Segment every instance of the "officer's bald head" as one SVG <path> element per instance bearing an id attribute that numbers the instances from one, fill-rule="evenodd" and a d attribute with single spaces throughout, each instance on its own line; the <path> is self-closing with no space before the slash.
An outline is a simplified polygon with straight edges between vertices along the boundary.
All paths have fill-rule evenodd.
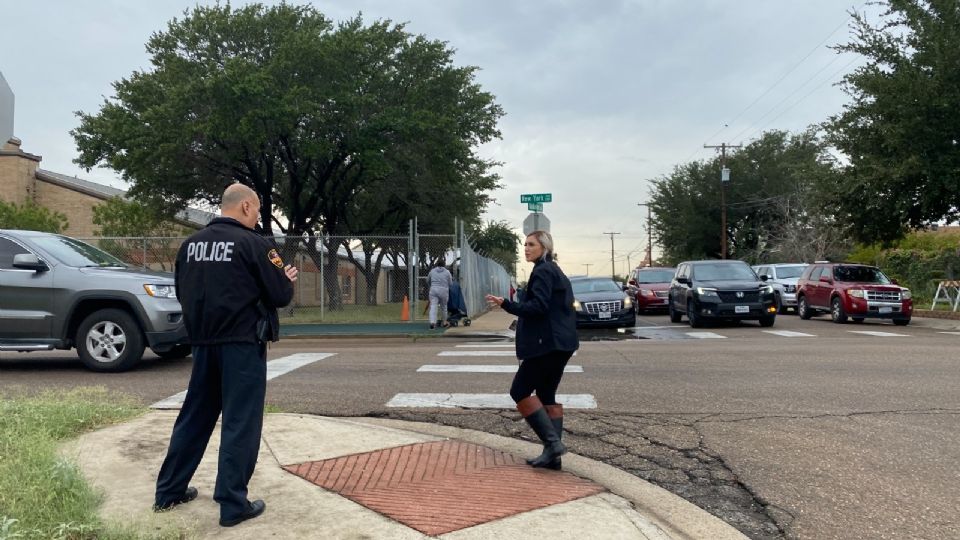
<path id="1" fill-rule="evenodd" d="M 235 219 L 250 228 L 254 228 L 259 218 L 260 204 L 259 199 L 256 192 L 248 186 L 238 183 L 234 183 L 227 187 L 224 192 L 221 201 L 221 215 Z"/>

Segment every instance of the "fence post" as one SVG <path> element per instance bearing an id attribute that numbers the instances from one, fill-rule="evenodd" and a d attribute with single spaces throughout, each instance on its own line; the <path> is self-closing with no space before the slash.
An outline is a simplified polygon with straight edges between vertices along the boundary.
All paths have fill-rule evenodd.
<path id="1" fill-rule="evenodd" d="M 412 297 L 411 306 L 413 310 L 414 314 L 419 313 L 418 308 L 419 278 L 419 253 L 420 255 L 419 242 L 418 219 L 415 215 L 414 220 L 414 287 L 415 293 Z"/>
<path id="2" fill-rule="evenodd" d="M 414 321 L 414 313 L 415 285 L 412 262 L 414 259 L 414 220 L 410 218 L 408 226 L 408 249 L 406 259 L 406 264 L 408 276 L 408 316 L 411 323 Z"/>
<path id="3" fill-rule="evenodd" d="M 147 268 L 147 239 L 144 235 L 142 238 L 142 267 L 145 271 Z"/>
<path id="4" fill-rule="evenodd" d="M 325 270 L 324 257 L 325 243 L 322 242 L 318 249 L 320 257 L 320 308 L 321 322 L 324 322 L 325 306 Z"/>

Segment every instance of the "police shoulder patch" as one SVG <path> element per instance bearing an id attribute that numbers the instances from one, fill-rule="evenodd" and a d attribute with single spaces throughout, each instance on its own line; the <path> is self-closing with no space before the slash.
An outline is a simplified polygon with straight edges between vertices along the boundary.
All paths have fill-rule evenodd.
<path id="1" fill-rule="evenodd" d="M 272 249 L 268 252 L 267 256 L 271 263 L 277 267 L 282 269 L 284 265 L 283 261 L 276 249 Z"/>

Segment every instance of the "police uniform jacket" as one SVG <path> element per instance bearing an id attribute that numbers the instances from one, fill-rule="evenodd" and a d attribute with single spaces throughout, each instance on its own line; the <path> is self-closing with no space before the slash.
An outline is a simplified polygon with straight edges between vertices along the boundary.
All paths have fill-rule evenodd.
<path id="1" fill-rule="evenodd" d="M 525 293 L 522 301 L 503 300 L 502 309 L 518 317 L 515 342 L 518 359 L 525 359 L 543 355 L 553 351 L 576 351 L 579 345 L 576 327 L 576 314 L 573 308 L 574 298 L 570 282 L 556 263 L 549 257 L 536 262 L 529 278 Z"/>
<path id="2" fill-rule="evenodd" d="M 293 297 L 293 284 L 286 276 L 282 259 L 269 241 L 232 218 L 220 217 L 213 220 L 203 229 L 189 237 L 181 246 L 178 252 L 175 269 L 176 294 L 182 306 L 185 325 L 192 345 L 208 345 L 242 342 L 257 342 L 256 332 L 257 322 L 263 317 L 269 317 L 273 329 L 271 339 L 276 341 L 278 324 L 276 308 L 286 306 Z"/>

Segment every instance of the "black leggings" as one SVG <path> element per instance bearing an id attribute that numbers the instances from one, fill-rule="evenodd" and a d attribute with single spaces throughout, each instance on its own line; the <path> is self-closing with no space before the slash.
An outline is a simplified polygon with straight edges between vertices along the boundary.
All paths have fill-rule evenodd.
<path id="1" fill-rule="evenodd" d="M 573 352 L 569 351 L 552 351 L 544 355 L 530 358 L 522 361 L 511 386 L 510 393 L 511 397 L 516 403 L 528 397 L 535 391 L 542 404 L 547 405 L 556 405 L 556 392 L 561 380 L 566 365 Z"/>

